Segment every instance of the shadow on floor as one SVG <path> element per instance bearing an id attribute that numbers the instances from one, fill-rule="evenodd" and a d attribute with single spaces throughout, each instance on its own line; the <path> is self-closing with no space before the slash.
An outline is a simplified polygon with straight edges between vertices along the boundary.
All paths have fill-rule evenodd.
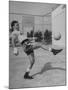
<path id="1" fill-rule="evenodd" d="M 47 62 L 49 63 L 46 63 L 43 67 L 40 72 L 34 74 L 31 76 L 35 76 L 39 74 L 43 74 L 45 72 L 49 70 L 59 69 L 60 70 L 64 70 L 65 72 L 66 69 L 59 67 L 52 67 L 51 62 Z"/>

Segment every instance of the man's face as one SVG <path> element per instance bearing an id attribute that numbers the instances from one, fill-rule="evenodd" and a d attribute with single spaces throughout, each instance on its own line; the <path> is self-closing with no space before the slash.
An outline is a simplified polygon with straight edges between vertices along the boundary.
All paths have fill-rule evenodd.
<path id="1" fill-rule="evenodd" d="M 19 31 L 19 24 L 17 23 L 14 24 L 14 29 L 18 31 Z"/>

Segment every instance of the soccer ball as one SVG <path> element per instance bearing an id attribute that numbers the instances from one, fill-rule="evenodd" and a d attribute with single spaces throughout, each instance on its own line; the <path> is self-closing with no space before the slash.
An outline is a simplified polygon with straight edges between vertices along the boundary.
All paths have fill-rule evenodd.
<path id="1" fill-rule="evenodd" d="M 54 35 L 54 39 L 56 40 L 60 40 L 61 38 L 61 33 L 59 32 L 55 34 Z"/>
<path id="2" fill-rule="evenodd" d="M 19 52 L 17 48 L 14 48 L 14 52 L 13 50 L 14 55 L 17 55 L 15 56 L 19 55 Z"/>

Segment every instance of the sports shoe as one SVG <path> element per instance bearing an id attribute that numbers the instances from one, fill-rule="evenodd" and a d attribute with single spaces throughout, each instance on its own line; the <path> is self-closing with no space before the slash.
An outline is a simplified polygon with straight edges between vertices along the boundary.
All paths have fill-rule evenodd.
<path id="1" fill-rule="evenodd" d="M 56 55 L 62 51 L 63 49 L 58 50 L 54 49 L 52 49 L 51 53 L 52 51 L 54 55 Z"/>
<path id="2" fill-rule="evenodd" d="M 33 77 L 31 76 L 29 76 L 29 72 L 26 72 L 24 76 L 24 79 L 33 79 Z"/>

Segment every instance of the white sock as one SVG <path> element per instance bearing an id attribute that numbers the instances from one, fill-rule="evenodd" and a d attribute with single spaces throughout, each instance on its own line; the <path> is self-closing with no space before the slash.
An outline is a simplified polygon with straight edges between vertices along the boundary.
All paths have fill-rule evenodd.
<path id="1" fill-rule="evenodd" d="M 16 54 L 18 50 L 16 49 L 18 48 L 14 47 L 14 54 Z"/>
<path id="2" fill-rule="evenodd" d="M 30 68 L 27 68 L 27 72 L 30 72 Z"/>

